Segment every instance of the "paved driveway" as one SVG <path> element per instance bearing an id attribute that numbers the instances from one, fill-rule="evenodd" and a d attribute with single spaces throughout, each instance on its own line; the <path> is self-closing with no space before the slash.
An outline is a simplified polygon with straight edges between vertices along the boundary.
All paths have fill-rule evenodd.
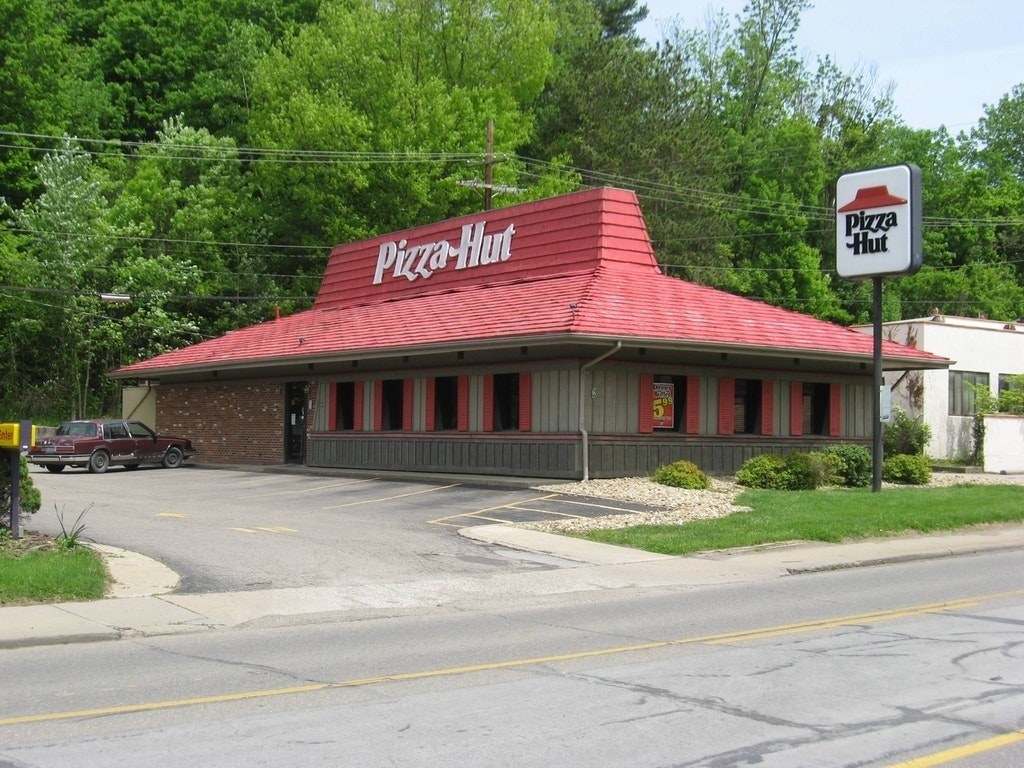
<path id="1" fill-rule="evenodd" d="M 622 503 L 564 497 L 523 487 L 478 487 L 432 478 L 420 480 L 186 467 L 176 470 L 145 468 L 134 471 L 114 469 L 100 476 L 71 470 L 55 475 L 34 467 L 30 475 L 42 494 L 42 510 L 26 522 L 26 527 L 55 535 L 82 515 L 86 536 L 100 543 L 137 551 L 161 561 L 182 575 L 181 592 L 200 592 L 411 581 L 573 566 L 567 562 L 481 544 L 456 535 L 458 528 L 496 522 L 520 522 L 567 515 L 595 515 L 629 511 L 640 508 Z"/>

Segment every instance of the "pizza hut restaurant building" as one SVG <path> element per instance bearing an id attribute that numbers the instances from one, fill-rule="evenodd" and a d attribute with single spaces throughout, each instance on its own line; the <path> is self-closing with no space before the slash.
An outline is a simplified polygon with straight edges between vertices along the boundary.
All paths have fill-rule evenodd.
<path id="1" fill-rule="evenodd" d="M 377 471 L 394 470 L 575 479 L 643 475 L 668 462 L 687 458 L 710 474 L 732 474 L 753 454 L 810 449 L 833 441 L 871 442 L 872 338 L 857 331 L 668 276 L 658 267 L 636 196 L 627 190 L 599 188 L 448 220 L 334 248 L 313 307 L 118 369 L 111 375 L 155 389 L 158 429 L 191 436 L 203 463 L 256 464 L 303 463 L 311 467 Z M 884 342 L 884 368 L 901 370 L 947 368 L 951 361 L 895 342 Z"/>

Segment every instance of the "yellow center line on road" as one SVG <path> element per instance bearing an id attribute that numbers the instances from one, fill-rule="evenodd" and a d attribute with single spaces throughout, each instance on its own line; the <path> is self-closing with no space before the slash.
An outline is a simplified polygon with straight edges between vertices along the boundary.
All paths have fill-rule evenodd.
<path id="1" fill-rule="evenodd" d="M 405 681 L 412 681 L 602 657 L 691 645 L 732 643 L 763 639 L 802 632 L 811 632 L 949 611 L 993 600 L 1024 595 L 1024 589 L 1007 592 L 899 609 L 808 621 L 770 627 L 721 633 L 663 641 L 658 641 L 537 657 L 506 660 L 463 666 L 391 674 L 347 680 L 172 700 L 112 706 L 70 711 L 6 717 L 0 718 L 0 727 L 90 717 L 130 714 L 142 712 L 239 701 Z M 891 768 L 923 768 L 931 763 L 906 763 Z"/>
<path id="2" fill-rule="evenodd" d="M 370 482 L 380 479 L 377 477 L 357 479 L 300 489 L 294 489 L 254 495 L 238 497 L 239 500 L 267 498 L 276 496 L 297 495 L 335 488 Z"/>
<path id="3" fill-rule="evenodd" d="M 336 505 L 321 507 L 321 509 L 326 510 L 335 509 L 366 504 L 383 502 L 443 490 L 461 486 L 457 483 L 448 485 L 433 487 L 417 491 L 385 497 L 348 502 Z"/>
<path id="4" fill-rule="evenodd" d="M 952 749 L 904 762 L 893 764 L 888 768 L 929 768 L 944 765 L 950 762 L 1016 743 L 1024 740 L 1024 732 L 1016 731 Z"/>

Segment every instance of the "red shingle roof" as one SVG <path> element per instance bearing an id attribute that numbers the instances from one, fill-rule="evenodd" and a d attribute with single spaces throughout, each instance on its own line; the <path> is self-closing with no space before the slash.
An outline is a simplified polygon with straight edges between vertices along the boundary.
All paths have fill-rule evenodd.
<path id="1" fill-rule="evenodd" d="M 776 350 L 781 356 L 797 352 L 872 357 L 872 336 L 810 317 L 663 275 L 657 265 L 635 195 L 623 190 L 597 189 L 435 224 L 335 248 L 313 309 L 243 329 L 122 368 L 116 377 L 145 376 L 222 366 L 251 366 L 293 360 L 347 358 L 389 350 L 407 352 L 447 344 L 534 343 L 544 338 L 579 339 L 607 338 L 695 346 Z M 492 238 L 494 260 L 460 268 L 456 257 L 469 237 Z M 886 341 L 883 351 L 886 358 L 906 359 L 907 367 L 934 367 L 944 359 L 916 349 Z M 384 263 L 398 250 L 411 255 L 406 261 Z M 502 241 L 506 244 L 507 258 L 498 257 Z"/>

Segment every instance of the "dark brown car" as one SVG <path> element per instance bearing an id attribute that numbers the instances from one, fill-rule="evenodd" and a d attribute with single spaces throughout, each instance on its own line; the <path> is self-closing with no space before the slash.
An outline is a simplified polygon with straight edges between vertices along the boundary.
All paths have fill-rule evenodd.
<path id="1" fill-rule="evenodd" d="M 28 452 L 27 462 L 43 466 L 50 472 L 61 472 L 66 467 L 87 467 L 90 472 L 103 473 L 111 466 L 123 466 L 132 470 L 144 464 L 159 464 L 167 468 L 175 468 L 196 454 L 191 441 L 184 438 L 159 435 L 142 422 L 114 419 L 64 421 L 58 428 L 55 435 L 39 438 Z"/>

